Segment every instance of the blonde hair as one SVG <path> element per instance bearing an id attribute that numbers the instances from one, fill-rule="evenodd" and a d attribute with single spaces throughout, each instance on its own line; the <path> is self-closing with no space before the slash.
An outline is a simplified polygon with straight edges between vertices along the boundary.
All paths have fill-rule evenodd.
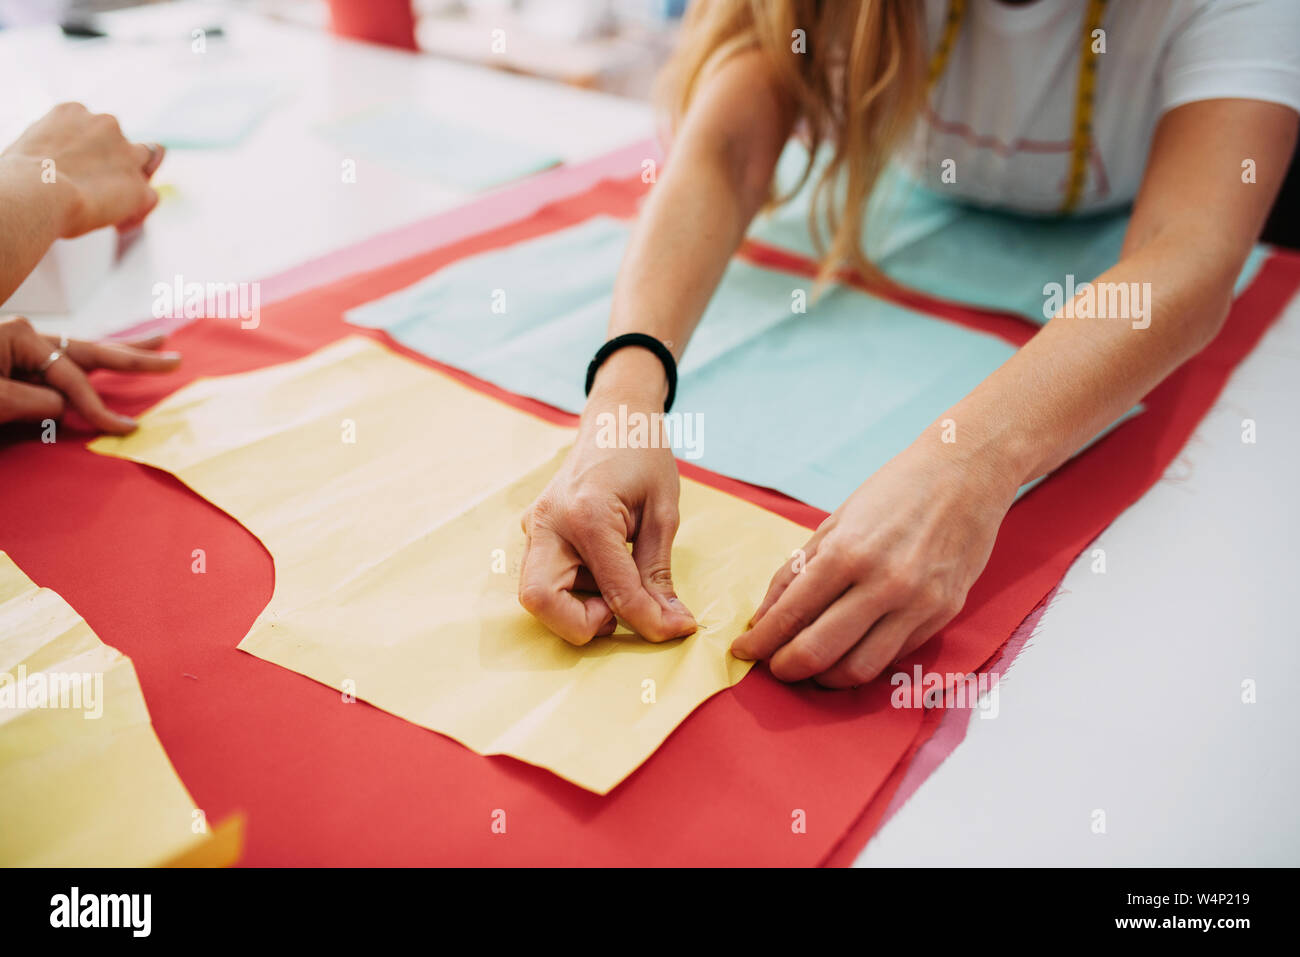
<path id="1" fill-rule="evenodd" d="M 810 160 L 796 185 L 784 196 L 772 196 L 771 205 L 787 202 L 809 179 L 818 147 L 829 140 L 834 149 L 816 184 L 809 210 L 809 228 L 821 260 L 822 277 L 846 265 L 871 278 L 879 275 L 864 253 L 862 238 L 866 201 L 893 151 L 910 129 L 924 101 L 927 77 L 924 44 L 924 9 L 918 0 L 697 0 L 690 5 L 679 46 L 659 79 L 657 98 L 677 127 L 704 81 L 731 56 L 754 48 L 762 53 L 778 89 L 797 109 L 797 121 L 808 141 Z M 823 240 L 822 220 L 831 241 Z M 796 50 L 802 39 L 805 51 Z"/>

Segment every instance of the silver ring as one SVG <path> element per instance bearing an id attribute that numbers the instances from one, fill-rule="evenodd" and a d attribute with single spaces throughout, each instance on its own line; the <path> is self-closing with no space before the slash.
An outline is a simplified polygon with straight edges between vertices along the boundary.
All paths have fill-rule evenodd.
<path id="1" fill-rule="evenodd" d="M 56 348 L 42 363 L 38 369 L 38 373 L 43 374 L 51 367 L 53 363 L 57 361 L 64 356 L 64 352 Z"/>
<path id="2" fill-rule="evenodd" d="M 69 347 L 69 339 L 66 333 L 62 333 L 60 337 L 58 348 L 58 350 L 66 354 Z"/>

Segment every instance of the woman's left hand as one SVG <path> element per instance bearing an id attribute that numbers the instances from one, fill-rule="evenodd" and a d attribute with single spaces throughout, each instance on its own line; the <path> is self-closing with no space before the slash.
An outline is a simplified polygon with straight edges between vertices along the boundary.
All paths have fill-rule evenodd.
<path id="1" fill-rule="evenodd" d="M 889 462 L 855 491 L 819 528 L 803 548 L 777 572 L 748 630 L 734 641 L 732 651 L 738 658 L 770 660 L 770 670 L 777 679 L 792 682 L 812 677 L 824 686 L 843 689 L 870 681 L 932 636 L 960 611 L 970 588 L 987 563 L 999 527 L 1018 491 L 1003 469 L 960 453 L 950 444 L 934 450 L 919 442 Z"/>

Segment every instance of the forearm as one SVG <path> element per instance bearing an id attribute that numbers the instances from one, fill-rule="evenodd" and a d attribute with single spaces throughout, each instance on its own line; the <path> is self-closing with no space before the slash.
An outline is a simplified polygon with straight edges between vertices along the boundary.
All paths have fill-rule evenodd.
<path id="1" fill-rule="evenodd" d="M 1225 249 L 1222 243 L 1199 240 L 1183 224 L 1173 223 L 1093 281 L 1096 303 L 1110 284 L 1148 297 L 1143 316 L 1132 299 L 1125 315 L 1085 318 L 1086 297 L 1081 293 L 1016 354 L 943 417 L 955 423 L 957 442 L 938 444 L 938 451 L 996 476 L 1012 490 L 1053 470 L 1128 410 L 1176 368 L 1206 345 L 1221 327 L 1230 303 L 1233 284 L 1247 249 Z M 918 442 L 933 448 L 938 431 L 931 429 Z"/>
<path id="2" fill-rule="evenodd" d="M 722 152 L 705 146 L 686 149 L 676 157 L 647 202 L 632 235 L 615 287 L 608 332 L 610 338 L 628 332 L 643 332 L 662 340 L 680 361 L 689 340 L 761 201 L 738 190 Z M 660 393 L 666 385 L 658 360 L 642 349 L 616 352 L 601 369 L 600 385 L 622 391 L 642 386 Z"/>
<path id="3" fill-rule="evenodd" d="M 62 186 L 42 181 L 41 167 L 29 158 L 0 155 L 0 304 L 7 300 L 37 264 L 51 245 L 61 234 L 66 212 Z"/>
<path id="4" fill-rule="evenodd" d="M 641 211 L 615 285 L 609 325 L 610 337 L 632 331 L 656 336 L 680 359 L 728 264 L 752 220 L 767 199 L 776 163 L 793 127 L 794 111 L 768 79 L 766 62 L 753 52 L 738 54 L 719 69 L 700 94 L 677 133 L 672 154 Z M 631 392 L 648 402 L 663 401 L 667 382 L 656 358 L 642 349 L 624 349 L 614 354 L 602 367 L 594 383 L 593 397 L 613 391 L 621 397 Z"/>

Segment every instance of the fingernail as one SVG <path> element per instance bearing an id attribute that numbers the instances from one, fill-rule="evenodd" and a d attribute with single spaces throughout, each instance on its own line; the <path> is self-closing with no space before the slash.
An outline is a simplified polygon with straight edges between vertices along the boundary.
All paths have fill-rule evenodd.
<path id="1" fill-rule="evenodd" d="M 750 657 L 743 649 L 738 650 L 733 644 L 731 651 L 733 656 L 741 660 L 753 660 L 751 655 Z"/>
<path id="2" fill-rule="evenodd" d="M 166 360 L 180 360 L 182 356 L 181 352 L 171 351 L 166 352 L 160 352 L 159 356 Z"/>
<path id="3" fill-rule="evenodd" d="M 676 595 L 671 595 L 667 597 L 667 604 L 675 611 L 695 621 L 693 613 L 680 601 Z"/>
<path id="4" fill-rule="evenodd" d="M 131 417 L 123 415 L 117 415 L 116 417 L 120 423 L 132 429 L 138 428 L 138 424 L 137 420 Z"/>

